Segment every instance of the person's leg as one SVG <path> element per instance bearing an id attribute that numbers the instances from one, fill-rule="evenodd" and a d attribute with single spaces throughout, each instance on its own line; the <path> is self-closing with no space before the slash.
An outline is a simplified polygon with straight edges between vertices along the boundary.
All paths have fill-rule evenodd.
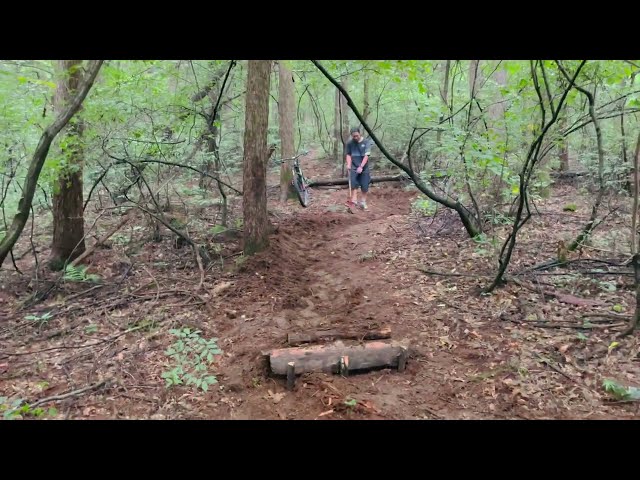
<path id="1" fill-rule="evenodd" d="M 367 197 L 370 181 L 370 174 L 369 169 L 365 169 L 360 176 L 359 181 L 361 188 L 361 201 L 360 205 L 361 205 L 363 209 L 367 210 Z"/>
<path id="2" fill-rule="evenodd" d="M 350 170 L 349 174 L 351 178 L 351 202 L 356 205 L 357 199 L 357 193 L 358 189 L 360 186 L 358 176 L 355 170 Z"/>

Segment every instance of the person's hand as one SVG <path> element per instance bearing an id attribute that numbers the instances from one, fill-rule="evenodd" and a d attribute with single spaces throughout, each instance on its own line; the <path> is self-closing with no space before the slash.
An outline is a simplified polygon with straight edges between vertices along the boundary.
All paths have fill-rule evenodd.
<path id="1" fill-rule="evenodd" d="M 361 174 L 363 170 L 362 166 L 361 166 L 357 168 L 357 173 L 360 174 Z"/>

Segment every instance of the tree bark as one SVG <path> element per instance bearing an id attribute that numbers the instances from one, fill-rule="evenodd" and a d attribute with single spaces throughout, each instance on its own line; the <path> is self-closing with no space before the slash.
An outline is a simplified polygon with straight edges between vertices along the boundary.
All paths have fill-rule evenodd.
<path id="1" fill-rule="evenodd" d="M 560 151 L 559 156 L 560 164 L 559 168 L 560 172 L 569 172 L 569 149 L 568 140 L 566 137 L 562 137 L 560 141 Z M 566 118 L 562 115 L 559 125 L 560 130 L 563 131 L 566 127 Z"/>
<path id="2" fill-rule="evenodd" d="M 448 109 L 448 101 L 449 81 L 451 62 L 450 60 L 446 60 L 443 84 L 441 90 L 441 97 L 443 101 L 444 106 Z M 442 129 L 438 129 L 436 136 L 436 144 L 439 148 L 442 143 L 441 139 L 442 135 Z M 440 117 L 440 123 L 446 117 L 442 114 Z"/>
<path id="3" fill-rule="evenodd" d="M 59 133 L 76 113 L 89 92 L 104 61 L 98 60 L 91 63 L 77 92 L 65 110 L 57 115 L 55 120 L 42 134 L 31 161 L 22 189 L 22 196 L 18 205 L 18 210 L 7 233 L 0 243 L 0 268 L 22 232 L 27 221 L 40 174 L 52 142 Z"/>
<path id="4" fill-rule="evenodd" d="M 279 115 L 279 130 L 281 145 L 281 154 L 283 159 L 291 158 L 295 155 L 294 148 L 294 84 L 291 70 L 281 61 L 278 63 L 279 79 L 278 105 Z M 284 162 L 281 164 L 280 179 L 280 188 L 281 190 L 280 201 L 284 203 L 295 195 L 291 187 L 291 182 L 293 177 L 290 162 Z"/>
<path id="5" fill-rule="evenodd" d="M 338 373 L 341 358 L 348 357 L 349 361 L 349 370 L 364 370 L 382 367 L 397 367 L 401 356 L 405 353 L 407 348 L 397 342 L 372 341 L 361 345 L 344 345 L 339 342 L 329 345 L 305 347 L 298 347 L 274 350 L 268 353 L 271 371 L 278 375 L 287 375 L 287 365 L 292 361 L 295 366 L 295 375 L 310 372 Z"/>
<path id="6" fill-rule="evenodd" d="M 269 225 L 267 213 L 266 176 L 267 144 L 269 113 L 269 104 L 271 60 L 249 60 L 248 65 L 244 142 L 243 188 L 243 214 L 244 220 L 243 239 L 245 255 L 251 255 L 266 249 L 269 245 Z"/>
<path id="7" fill-rule="evenodd" d="M 57 270 L 62 269 L 67 261 L 72 260 L 85 252 L 83 205 L 83 149 L 81 143 L 83 128 L 82 122 L 77 116 L 75 122 L 68 125 L 66 135 L 69 147 L 65 154 L 65 163 L 54 186 L 52 201 L 53 205 L 53 237 L 49 262 L 50 268 Z M 60 60 L 57 65 L 62 74 L 53 100 L 55 112 L 61 115 L 76 93 L 82 78 L 81 66 L 83 60 Z"/>
<path id="8" fill-rule="evenodd" d="M 334 156 L 333 154 L 336 165 L 343 165 L 343 157 L 341 147 L 341 142 L 340 138 L 341 134 L 340 104 L 340 91 L 336 89 L 335 93 L 334 110 L 334 130 L 333 134 L 334 138 L 334 150 L 333 148 Z"/>
<path id="9" fill-rule="evenodd" d="M 640 163 L 640 133 L 637 140 L 635 154 L 633 160 L 633 196 L 631 242 L 631 251 L 633 255 L 632 262 L 634 272 L 634 276 L 636 299 L 636 306 L 634 314 L 627 329 L 620 334 L 621 337 L 633 333 L 638 325 L 640 317 L 640 254 L 638 254 L 638 240 L 637 223 L 639 200 L 639 176 L 638 167 Z"/>
<path id="10" fill-rule="evenodd" d="M 337 186 L 348 185 L 349 180 L 345 178 L 337 179 L 319 180 L 312 181 L 307 185 L 310 187 Z M 404 175 L 394 175 L 396 176 L 391 176 L 371 177 L 370 182 L 372 184 L 384 182 L 388 182 L 408 180 L 408 177 Z"/>
<path id="11" fill-rule="evenodd" d="M 288 334 L 287 343 L 291 346 L 298 346 L 305 343 L 322 342 L 327 342 L 339 339 L 372 340 L 387 339 L 391 338 L 391 330 L 389 326 L 384 328 L 365 331 L 333 330 L 328 330 L 304 333 L 297 333 Z"/>
<path id="12" fill-rule="evenodd" d="M 363 117 L 365 122 L 369 123 L 369 117 L 371 112 L 370 101 L 370 95 L 369 91 L 370 87 L 370 77 L 369 73 L 366 69 L 364 72 L 363 87 L 363 98 L 364 96 L 363 105 Z"/>

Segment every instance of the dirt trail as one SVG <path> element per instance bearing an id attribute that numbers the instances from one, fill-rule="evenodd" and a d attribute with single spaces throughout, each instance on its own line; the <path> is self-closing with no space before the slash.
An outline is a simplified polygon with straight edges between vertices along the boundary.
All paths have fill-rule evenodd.
<path id="1" fill-rule="evenodd" d="M 549 322 L 570 318 L 581 322 L 583 312 L 510 284 L 487 297 L 477 293 L 495 265 L 464 232 L 456 216 L 447 211 L 429 219 L 412 213 L 411 206 L 420 193 L 394 183 L 372 186 L 368 210 L 350 214 L 344 205 L 347 189 L 314 189 L 310 208 L 303 209 L 293 201 L 284 206 L 277 202 L 278 188 L 270 188 L 269 212 L 275 227 L 269 250 L 244 260 L 230 249 L 225 271 L 209 273 L 198 307 L 191 297 L 159 300 L 154 291 L 195 288 L 200 279 L 189 252 L 148 242 L 131 258 L 145 266 L 130 274 L 130 292 L 148 282 L 147 301 L 99 309 L 88 295 L 81 298 L 91 309 L 58 316 L 48 324 L 20 329 L 21 318 L 4 331 L 0 353 L 0 394 L 36 399 L 77 389 L 101 378 L 113 378 L 118 382 L 111 388 L 59 405 L 67 418 L 331 419 L 634 418 L 638 405 L 605 404 L 601 389 L 602 378 L 638 379 L 638 346 L 632 338 L 602 361 L 586 364 L 578 359 L 597 346 L 610 344 L 606 329 L 578 336 L 574 330 L 542 329 L 526 325 L 528 316 L 544 314 Z M 348 376 L 313 374 L 300 377 L 293 392 L 286 391 L 284 379 L 269 376 L 260 352 L 285 346 L 286 334 L 328 328 L 372 328 L 390 326 L 393 338 L 409 345 L 411 354 L 406 371 L 385 370 Z M 184 386 L 166 389 L 161 375 L 170 367 L 164 351 L 174 340 L 167 329 L 184 326 L 200 329 L 207 338 L 216 337 L 223 353 L 213 364 L 220 384 L 205 393 Z M 531 220 L 531 237 L 520 240 L 529 266 L 552 254 L 559 228 L 541 217 Z M 113 250 L 94 254 L 95 269 L 103 275 L 114 261 Z M 339 176 L 329 164 L 314 163 L 314 176 L 328 178 Z M 123 274 L 114 266 L 113 284 L 99 303 L 109 305 L 120 298 L 109 290 Z M 470 276 L 426 276 L 417 269 L 422 266 L 442 272 L 465 272 Z M 81 346 L 112 336 L 118 339 L 92 349 Z M 150 328 L 123 335 L 130 326 L 152 321 Z M 545 207 L 559 215 L 562 205 L 552 198 Z M 634 298 L 626 293 L 615 301 L 631 305 Z M 553 369 L 540 362 L 540 355 L 556 362 Z M 38 306 L 40 314 L 60 301 L 51 298 L 49 306 Z M 26 287 L 12 283 L 16 298 Z M 2 358 L 3 348 L 14 353 Z M 25 355 L 18 350 L 44 353 Z M 159 284 L 149 280 L 151 270 Z"/>
<path id="2" fill-rule="evenodd" d="M 270 251 L 248 260 L 239 275 L 232 279 L 234 288 L 220 300 L 220 306 L 232 300 L 237 311 L 221 327 L 219 335 L 233 345 L 221 369 L 228 380 L 237 379 L 232 388 L 247 395 L 242 403 L 229 412 L 231 418 L 315 418 L 321 413 L 332 409 L 321 393 L 339 393 L 338 397 L 355 399 L 371 407 L 359 412 L 368 418 L 429 418 L 435 416 L 434 409 L 446 409 L 446 400 L 438 400 L 444 378 L 442 369 L 455 373 L 456 368 L 446 354 L 441 358 L 430 358 L 430 369 L 424 369 L 419 348 L 428 336 L 429 318 L 421 316 L 420 306 L 398 281 L 407 272 L 385 260 L 396 246 L 400 231 L 407 230 L 407 217 L 415 193 L 389 186 L 372 189 L 369 210 L 350 214 L 342 206 L 346 197 L 344 190 L 316 193 L 316 203 L 283 222 L 273 237 Z M 283 392 L 284 382 L 268 380 L 265 388 L 256 387 L 260 375 L 257 352 L 283 345 L 287 333 L 339 327 L 373 328 L 391 325 L 394 339 L 408 342 L 415 353 L 405 374 L 390 370 L 357 375 L 348 379 L 329 375 L 315 375 L 316 379 L 300 380 L 296 392 L 288 393 L 276 404 L 265 401 L 265 389 Z M 359 416 L 357 409 L 339 408 L 326 417 Z M 244 315 L 246 321 L 239 324 L 237 315 Z M 334 388 L 322 387 L 323 382 L 331 384 Z M 450 416 L 447 410 L 439 415 Z"/>

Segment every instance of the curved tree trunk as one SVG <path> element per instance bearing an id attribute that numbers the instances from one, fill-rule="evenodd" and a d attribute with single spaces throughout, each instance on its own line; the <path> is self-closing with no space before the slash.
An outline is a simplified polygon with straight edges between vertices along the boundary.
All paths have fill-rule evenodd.
<path id="1" fill-rule="evenodd" d="M 79 109 L 94 82 L 97 75 L 104 61 L 98 60 L 92 62 L 88 68 L 81 84 L 77 89 L 77 93 L 69 103 L 68 107 L 62 112 L 58 114 L 55 120 L 42 134 L 31 161 L 22 190 L 22 196 L 18 205 L 18 210 L 7 233 L 0 243 L 0 267 L 15 244 L 23 230 L 28 218 L 40 173 L 46 159 L 52 142 L 58 134 L 67 124 Z"/>
<path id="2" fill-rule="evenodd" d="M 391 155 L 375 134 L 372 129 L 364 119 L 352 99 L 336 79 L 316 60 L 311 61 L 321 72 L 344 96 L 348 105 L 365 130 L 384 156 L 393 164 L 409 176 L 419 190 L 432 200 L 449 208 L 455 210 L 458 214 L 465 229 L 472 239 L 480 233 L 478 221 L 461 202 L 451 200 L 438 194 L 427 185 L 413 169 L 401 162 Z"/>
<path id="3" fill-rule="evenodd" d="M 53 199 L 53 237 L 49 262 L 50 267 L 54 270 L 61 270 L 67 261 L 72 260 L 82 254 L 85 250 L 83 206 L 83 149 L 81 143 L 83 128 L 82 122 L 77 116 L 75 122 L 68 124 L 66 135 L 69 146 L 65 156 L 66 162 L 54 186 Z M 82 60 L 59 60 L 58 65 L 62 75 L 53 102 L 56 113 L 62 114 L 76 93 L 82 77 L 81 70 Z"/>
<path id="4" fill-rule="evenodd" d="M 249 60 L 248 64 L 244 143 L 243 190 L 243 205 L 244 227 L 243 235 L 245 255 L 251 255 L 266 249 L 269 245 L 269 225 L 267 211 L 266 178 L 267 140 L 269 113 L 269 102 L 271 61 L 265 60 Z"/>

